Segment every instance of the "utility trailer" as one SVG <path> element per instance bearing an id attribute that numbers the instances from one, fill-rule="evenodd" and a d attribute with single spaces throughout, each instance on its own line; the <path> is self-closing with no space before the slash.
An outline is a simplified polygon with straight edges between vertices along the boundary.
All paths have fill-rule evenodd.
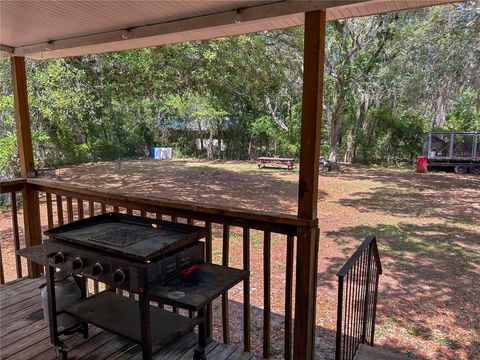
<path id="1" fill-rule="evenodd" d="M 467 172 L 480 175 L 480 132 L 431 132 L 427 134 L 424 149 L 424 154 L 427 159 L 429 169 L 434 168 L 453 168 L 456 173 L 463 174 Z"/>

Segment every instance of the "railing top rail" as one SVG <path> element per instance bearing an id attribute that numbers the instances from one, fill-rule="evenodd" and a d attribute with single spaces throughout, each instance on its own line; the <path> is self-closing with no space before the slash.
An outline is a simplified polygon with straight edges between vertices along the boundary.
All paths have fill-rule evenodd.
<path id="1" fill-rule="evenodd" d="M 22 190 L 23 186 L 27 183 L 25 178 L 14 178 L 16 179 L 12 179 L 0 180 L 0 193 L 9 193 L 13 191 L 17 191 Z"/>
<path id="2" fill-rule="evenodd" d="M 73 197 L 79 197 L 85 200 L 100 202 L 134 209 L 140 206 L 143 210 L 155 212 L 163 209 L 171 213 L 179 216 L 190 217 L 200 220 L 223 223 L 223 222 L 242 227 L 242 226 L 261 229 L 279 233 L 290 234 L 296 234 L 299 227 L 310 227 L 318 225 L 318 220 L 308 220 L 300 219 L 292 215 L 264 213 L 266 212 L 227 208 L 219 206 L 207 205 L 200 205 L 194 202 L 172 200 L 159 198 L 150 198 L 139 195 L 129 195 L 116 191 L 98 189 L 94 189 L 85 186 L 68 184 L 63 182 L 49 180 L 29 178 L 25 181 L 38 191 L 50 192 L 61 195 Z"/>
<path id="3" fill-rule="evenodd" d="M 372 244 L 374 253 L 374 258 L 377 264 L 379 270 L 379 274 L 382 274 L 382 269 L 378 249 L 376 241 L 376 237 L 373 235 L 368 235 L 362 243 L 339 271 L 337 274 L 338 277 L 343 278 L 349 271 L 354 265 L 357 260 L 366 249 Z"/>

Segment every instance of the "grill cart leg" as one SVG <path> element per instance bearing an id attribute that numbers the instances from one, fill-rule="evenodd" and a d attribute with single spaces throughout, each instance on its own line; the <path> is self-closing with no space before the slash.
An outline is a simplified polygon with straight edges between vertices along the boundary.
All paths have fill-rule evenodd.
<path id="1" fill-rule="evenodd" d="M 68 357 L 67 352 L 64 348 L 60 347 L 56 347 L 56 355 L 58 360 L 68 360 Z"/>
<path id="2" fill-rule="evenodd" d="M 58 359 L 63 360 L 68 360 L 67 352 L 65 348 L 64 343 L 59 339 L 57 317 L 56 307 L 55 284 L 55 268 L 51 266 L 47 265 L 47 281 L 48 303 L 48 308 L 50 339 L 51 343 L 55 346 L 55 350 L 57 354 Z"/>
<path id="3" fill-rule="evenodd" d="M 84 339 L 87 339 L 89 336 L 89 332 L 88 323 L 84 322 L 82 323 L 82 327 L 81 331 L 80 331 L 83 336 Z"/>
<path id="4" fill-rule="evenodd" d="M 145 293 L 139 293 L 140 324 L 141 330 L 142 352 L 142 356 L 143 360 L 151 360 L 152 358 L 151 328 L 150 325 L 150 313 L 149 302 Z"/>
<path id="5" fill-rule="evenodd" d="M 198 312 L 198 316 L 201 320 L 198 326 L 199 336 L 199 341 L 197 349 L 194 350 L 194 355 L 193 359 L 196 360 L 206 360 L 205 350 L 206 346 L 207 339 L 206 336 L 206 330 L 207 325 L 205 315 L 205 308 L 201 308 Z"/>
<path id="6" fill-rule="evenodd" d="M 78 287 L 80 288 L 81 292 L 81 299 L 85 299 L 87 296 L 87 282 L 85 277 L 73 275 L 73 277 Z M 86 340 L 89 336 L 88 322 L 84 322 L 83 321 L 79 330 L 79 331 L 83 336 Z"/>

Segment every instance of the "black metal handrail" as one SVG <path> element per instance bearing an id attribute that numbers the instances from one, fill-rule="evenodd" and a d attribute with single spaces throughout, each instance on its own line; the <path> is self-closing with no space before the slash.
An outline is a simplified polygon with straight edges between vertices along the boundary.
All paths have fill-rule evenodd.
<path id="1" fill-rule="evenodd" d="M 373 345 L 379 276 L 383 273 L 377 245 L 376 237 L 372 235 L 367 237 L 360 246 L 344 265 L 337 274 L 338 278 L 338 296 L 336 346 L 335 359 L 339 360 L 343 359 L 350 360 L 354 358 L 360 344 L 364 344 Z"/>

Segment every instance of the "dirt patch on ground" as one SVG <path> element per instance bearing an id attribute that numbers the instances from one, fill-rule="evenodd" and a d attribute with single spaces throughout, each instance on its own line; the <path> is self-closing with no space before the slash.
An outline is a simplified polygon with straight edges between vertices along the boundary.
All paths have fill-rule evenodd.
<path id="1" fill-rule="evenodd" d="M 376 345 L 420 359 L 474 359 L 480 356 L 480 177 L 440 173 L 417 174 L 411 170 L 357 167 L 344 167 L 340 173 L 321 173 L 319 188 L 319 212 L 321 235 L 319 262 L 317 316 L 317 346 L 319 359 L 333 358 L 337 283 L 335 274 L 367 234 L 376 233 L 385 274 L 381 277 L 376 335 Z M 209 162 L 189 160 L 161 161 L 134 161 L 87 164 L 62 169 L 55 174 L 63 181 L 143 195 L 248 209 L 292 214 L 296 214 L 298 172 L 283 170 L 258 170 L 252 162 Z M 283 344 L 285 265 L 285 238 L 272 237 L 272 315 L 273 353 L 280 354 Z M 262 279 L 263 239 L 260 233 L 252 232 L 252 328 L 254 349 L 259 350 L 261 345 L 263 296 Z M 242 289 L 240 285 L 230 292 L 231 333 L 234 343 L 242 344 Z M 11 248 L 11 221 L 7 213 L 0 215 L 3 258 L 8 280 L 15 275 L 13 252 Z M 230 264 L 241 267 L 242 234 L 239 229 L 234 230 L 231 236 Z M 221 228 L 215 228 L 214 259 L 221 257 Z M 45 225 L 46 210 L 42 206 L 42 218 Z"/>

